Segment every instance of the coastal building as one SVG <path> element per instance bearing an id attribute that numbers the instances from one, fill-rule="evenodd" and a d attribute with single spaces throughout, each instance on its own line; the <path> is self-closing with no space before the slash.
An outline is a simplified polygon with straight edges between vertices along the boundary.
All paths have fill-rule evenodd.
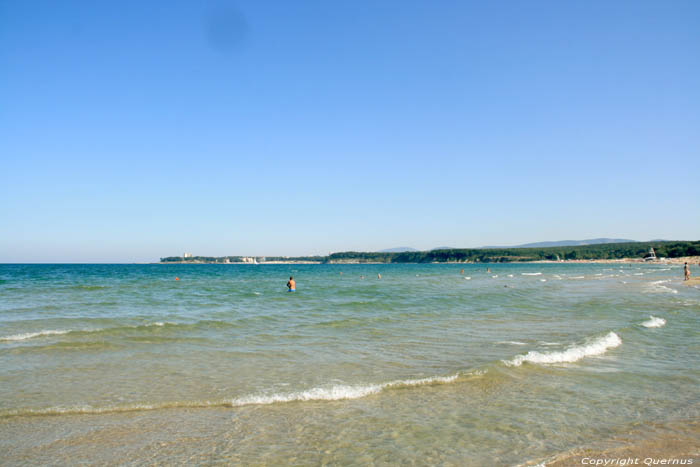
<path id="1" fill-rule="evenodd" d="M 657 259 L 654 248 L 652 247 L 649 252 L 644 258 L 645 261 L 656 261 Z"/>
<path id="2" fill-rule="evenodd" d="M 193 258 L 193 254 L 191 253 L 184 253 L 183 256 L 183 258 Z"/>

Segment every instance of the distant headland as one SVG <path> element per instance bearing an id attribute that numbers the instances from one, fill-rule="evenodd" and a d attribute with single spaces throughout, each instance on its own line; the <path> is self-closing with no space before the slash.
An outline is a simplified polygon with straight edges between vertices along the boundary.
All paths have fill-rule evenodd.
<path id="1" fill-rule="evenodd" d="M 225 256 L 219 257 L 197 256 L 187 253 L 182 256 L 161 257 L 160 263 L 215 264 L 274 264 L 297 263 L 320 264 L 383 263 L 491 263 L 544 261 L 545 262 L 582 261 L 657 261 L 665 259 L 677 261 L 682 258 L 700 256 L 700 240 L 695 241 L 661 241 L 608 243 L 546 247 L 480 248 L 464 249 L 460 248 L 438 249 L 427 251 L 338 252 L 323 256 L 300 256 L 296 257 L 280 256 L 263 257 L 243 256 Z"/>

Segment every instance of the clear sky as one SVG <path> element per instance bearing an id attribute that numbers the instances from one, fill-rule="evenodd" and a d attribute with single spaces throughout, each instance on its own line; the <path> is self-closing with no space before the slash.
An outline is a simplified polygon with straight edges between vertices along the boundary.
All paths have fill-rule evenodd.
<path id="1" fill-rule="evenodd" d="M 469 247 L 606 236 L 639 239 L 700 239 L 700 2 L 696 1 L 313 1 L 64 1 L 0 0 L 0 262 L 64 261 L 69 262 L 153 261 L 186 252 L 202 255 L 297 255 L 408 246 L 426 250 L 438 246 Z"/>

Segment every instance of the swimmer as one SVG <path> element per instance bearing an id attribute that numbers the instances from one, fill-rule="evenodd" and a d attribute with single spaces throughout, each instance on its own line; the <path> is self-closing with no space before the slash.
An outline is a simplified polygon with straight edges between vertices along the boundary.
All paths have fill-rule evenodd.
<path id="1" fill-rule="evenodd" d="M 465 272 L 466 271 L 462 268 L 460 272 L 461 275 L 462 273 L 462 276 Z"/>
<path id="2" fill-rule="evenodd" d="M 685 262 L 684 269 L 684 281 L 688 281 L 690 278 L 690 270 L 687 262 Z"/>
<path id="3" fill-rule="evenodd" d="M 286 285 L 287 285 L 288 289 L 289 289 L 288 292 L 295 292 L 295 282 L 292 276 L 290 276 L 289 280 Z"/>
<path id="4" fill-rule="evenodd" d="M 378 279 L 381 279 L 382 278 L 380 273 L 377 274 Z"/>

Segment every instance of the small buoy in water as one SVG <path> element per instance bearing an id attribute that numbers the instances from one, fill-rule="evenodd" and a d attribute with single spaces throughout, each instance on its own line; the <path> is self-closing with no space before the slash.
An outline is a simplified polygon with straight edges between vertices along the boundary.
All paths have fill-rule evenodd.
<path id="1" fill-rule="evenodd" d="M 179 278 L 177 277 L 174 279 L 177 281 L 179 281 Z"/>

